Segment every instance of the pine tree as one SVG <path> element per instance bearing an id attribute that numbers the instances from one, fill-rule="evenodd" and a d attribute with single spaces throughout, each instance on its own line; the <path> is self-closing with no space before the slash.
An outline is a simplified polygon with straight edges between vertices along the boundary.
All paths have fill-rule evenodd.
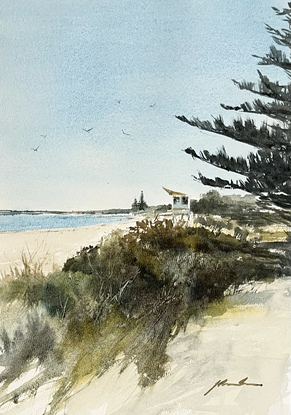
<path id="1" fill-rule="evenodd" d="M 143 191 L 141 191 L 140 200 L 139 198 L 138 206 L 138 210 L 144 210 L 148 208 L 148 206 L 145 200 L 144 201 L 144 196 Z"/>
<path id="2" fill-rule="evenodd" d="M 230 157 L 223 146 L 215 155 L 206 150 L 197 153 L 192 147 L 183 150 L 194 159 L 198 159 L 224 170 L 241 174 L 245 179 L 235 181 L 222 179 L 218 177 L 211 179 L 198 172 L 198 176 L 193 178 L 205 185 L 221 188 L 240 189 L 258 196 L 258 200 L 266 202 L 274 208 L 278 207 L 289 210 L 291 206 L 291 85 L 288 81 L 291 76 L 291 59 L 282 49 L 287 48 L 291 49 L 291 3 L 288 3 L 288 8 L 281 10 L 273 7 L 275 13 L 288 23 L 288 29 L 277 30 L 266 24 L 266 29 L 280 48 L 272 45 L 268 54 L 262 57 L 252 55 L 259 59 L 259 65 L 271 65 L 280 68 L 286 76 L 287 80 L 285 84 L 277 81 L 272 81 L 258 69 L 259 80 L 257 84 L 245 81 L 241 82 L 233 81 L 239 89 L 249 91 L 258 97 L 252 102 L 245 102 L 237 106 L 221 104 L 223 109 L 244 113 L 265 115 L 269 121 L 257 126 L 253 118 L 244 119 L 240 118 L 234 119 L 231 125 L 226 125 L 221 116 L 216 117 L 213 122 L 208 121 L 202 121 L 198 118 L 188 119 L 184 116 L 177 116 L 178 119 L 200 129 L 229 137 L 234 140 L 248 144 L 257 148 L 257 152 L 252 152 L 246 157 Z M 267 98 L 263 101 L 260 97 Z"/>
<path id="3" fill-rule="evenodd" d="M 132 203 L 131 207 L 133 211 L 137 211 L 138 209 L 138 203 L 136 198 L 134 198 L 134 202 Z"/>

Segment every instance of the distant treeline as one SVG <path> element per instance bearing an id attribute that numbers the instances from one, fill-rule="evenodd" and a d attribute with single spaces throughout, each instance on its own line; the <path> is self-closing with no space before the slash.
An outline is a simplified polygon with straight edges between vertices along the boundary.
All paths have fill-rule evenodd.
<path id="1" fill-rule="evenodd" d="M 239 197 L 241 196 L 221 196 L 218 191 L 212 190 L 205 194 L 203 194 L 199 200 L 191 200 L 190 208 L 193 213 L 206 214 L 216 214 L 216 215 L 228 213 L 236 214 L 240 214 L 246 212 L 250 212 L 259 209 L 255 201 L 255 197 L 251 196 Z"/>
<path id="2" fill-rule="evenodd" d="M 221 196 L 218 191 L 212 190 L 207 193 L 202 195 L 199 200 L 191 200 L 190 205 L 190 209 L 192 213 L 200 215 L 216 215 L 236 221 L 238 225 L 242 226 L 250 223 L 255 226 L 265 226 L 271 223 L 284 223 L 290 226 L 290 214 L 289 216 L 283 211 L 273 209 L 271 210 L 261 202 L 258 202 L 255 197 L 251 195 L 247 195 L 243 197 L 234 195 L 228 196 Z"/>

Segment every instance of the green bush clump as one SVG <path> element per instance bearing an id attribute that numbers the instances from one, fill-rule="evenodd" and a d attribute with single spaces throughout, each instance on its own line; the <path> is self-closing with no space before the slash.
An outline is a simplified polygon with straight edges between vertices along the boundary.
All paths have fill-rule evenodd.
<path id="1" fill-rule="evenodd" d="M 274 273 L 278 273 L 278 265 L 282 258 L 277 255 L 268 253 L 260 248 L 255 248 L 249 243 L 224 234 L 217 235 L 203 228 L 186 227 L 184 222 L 173 225 L 171 220 L 157 220 L 153 222 L 145 220 L 137 223 L 135 227 L 131 227 L 127 235 L 114 234 L 98 247 L 84 249 L 77 255 L 67 261 L 63 268 L 63 272 L 75 273 L 82 272 L 87 267 L 91 276 L 88 282 L 93 296 L 101 309 L 106 303 L 106 307 L 114 302 L 123 313 L 135 316 L 141 316 L 153 307 L 160 299 L 162 292 L 166 291 L 169 298 L 183 298 L 185 308 L 189 307 L 189 303 L 199 300 L 209 301 L 222 298 L 225 290 L 231 285 L 237 286 L 251 279 L 274 277 Z"/>
<path id="2" fill-rule="evenodd" d="M 26 305 L 31 306 L 38 304 L 42 297 L 43 293 L 43 285 L 46 278 L 42 271 L 42 263 L 33 264 L 32 259 L 23 254 L 22 259 L 23 269 L 19 270 L 19 268 L 11 269 L 10 274 L 5 276 L 1 281 L 0 288 L 0 298 L 4 301 L 10 303 L 18 299 L 22 299 Z"/>

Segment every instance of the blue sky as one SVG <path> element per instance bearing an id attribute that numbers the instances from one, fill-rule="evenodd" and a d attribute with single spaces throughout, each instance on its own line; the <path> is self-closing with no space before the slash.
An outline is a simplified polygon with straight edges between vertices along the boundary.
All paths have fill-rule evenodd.
<path id="1" fill-rule="evenodd" d="M 170 203 L 169 196 L 163 191 L 162 186 L 191 194 L 194 198 L 211 189 L 195 183 L 190 176 L 200 170 L 206 174 L 218 174 L 215 169 L 193 160 L 181 150 L 187 146 L 214 151 L 223 144 L 229 152 L 236 155 L 247 154 L 249 148 L 226 139 L 201 132 L 177 120 L 174 115 L 198 116 L 205 119 L 222 113 L 228 120 L 233 115 L 221 110 L 220 103 L 235 105 L 253 97 L 235 88 L 230 79 L 257 81 L 257 61 L 251 54 L 262 55 L 268 51 L 271 39 L 264 26 L 265 22 L 279 28 L 283 25 L 270 6 L 281 8 L 287 4 L 281 0 L 146 0 L 51 0 L 47 2 L 40 0 L 1 0 L 0 11 L 1 66 L 0 71 L 0 101 L 1 105 L 0 138 L 1 163 L 0 168 L 0 209 L 100 209 L 114 207 L 128 207 L 143 189 L 148 204 Z M 94 127 L 88 134 L 83 130 Z M 273 74 L 267 67 L 264 72 Z M 39 146 L 38 151 L 31 150 Z"/>

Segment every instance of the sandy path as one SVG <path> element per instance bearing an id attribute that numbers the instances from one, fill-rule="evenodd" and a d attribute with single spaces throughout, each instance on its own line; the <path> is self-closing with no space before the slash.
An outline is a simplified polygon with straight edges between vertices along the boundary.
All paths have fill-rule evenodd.
<path id="1" fill-rule="evenodd" d="M 113 230 L 118 229 L 125 230 L 139 219 L 137 217 L 124 223 L 120 222 L 116 223 L 71 229 L 45 230 L 18 232 L 0 232 L 0 275 L 9 272 L 11 267 L 21 267 L 22 263 L 22 254 L 31 259 L 33 263 L 42 263 L 42 268 L 45 273 L 52 271 L 54 268 L 61 267 L 68 258 L 73 255 L 84 246 L 92 245 L 96 245 L 102 237 L 109 234 Z"/>

